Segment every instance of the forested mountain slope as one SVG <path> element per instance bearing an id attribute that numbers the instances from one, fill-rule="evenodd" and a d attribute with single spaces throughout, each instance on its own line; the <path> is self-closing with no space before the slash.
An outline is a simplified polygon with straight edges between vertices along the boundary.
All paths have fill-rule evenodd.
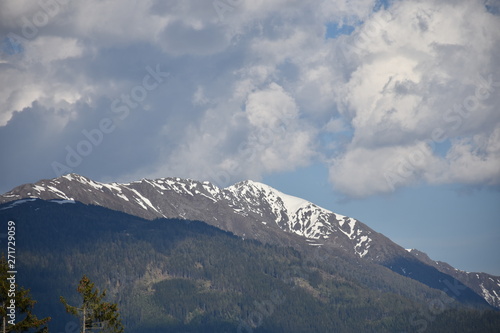
<path id="1" fill-rule="evenodd" d="M 97 206 L 63 202 L 37 200 L 0 205 L 0 220 L 3 228 L 8 220 L 15 220 L 19 283 L 31 289 L 41 316 L 52 315 L 51 332 L 63 332 L 67 324 L 77 320 L 65 314 L 58 296 L 63 296 L 72 303 L 78 303 L 76 285 L 83 274 L 87 274 L 99 287 L 108 289 L 111 300 L 118 302 L 127 332 L 336 332 L 479 332 L 495 332 L 500 325 L 500 315 L 497 311 L 475 309 L 455 301 L 441 292 L 366 260 L 354 261 L 340 249 L 328 251 L 320 249 L 309 254 L 290 247 L 267 244 L 237 236 L 202 222 L 173 219 L 148 220 Z"/>

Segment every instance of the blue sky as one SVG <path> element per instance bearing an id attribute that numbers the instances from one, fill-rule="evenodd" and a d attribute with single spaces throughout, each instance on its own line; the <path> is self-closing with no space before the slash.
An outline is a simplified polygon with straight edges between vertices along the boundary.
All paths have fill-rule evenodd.
<path id="1" fill-rule="evenodd" d="M 500 253 L 500 243 L 498 239 L 500 232 L 500 224 L 498 220 L 500 213 L 500 194 L 497 190 L 481 189 L 467 190 L 460 186 L 453 185 L 408 187 L 385 195 L 372 196 L 361 199 L 349 199 L 333 190 L 329 184 L 324 181 L 328 174 L 327 169 L 318 164 L 304 169 L 265 178 L 264 182 L 286 193 L 302 197 L 337 213 L 355 217 L 405 248 L 416 248 L 428 254 L 433 259 L 447 262 L 456 268 L 473 272 L 485 272 L 500 276 L 500 259 L 496 253 Z"/>
<path id="2" fill-rule="evenodd" d="M 121 181 L 174 176 L 211 181 L 222 187 L 247 179 L 262 181 L 282 191 L 305 198 L 333 211 L 357 218 L 403 246 L 421 249 L 432 257 L 468 271 L 484 271 L 500 275 L 499 249 L 500 157 L 500 4 L 494 0 L 410 0 L 406 1 L 344 0 L 317 1 L 314 6 L 299 0 L 239 1 L 168 0 L 49 1 L 7 0 L 0 5 L 0 193 L 19 185 L 73 171 L 100 181 Z"/>

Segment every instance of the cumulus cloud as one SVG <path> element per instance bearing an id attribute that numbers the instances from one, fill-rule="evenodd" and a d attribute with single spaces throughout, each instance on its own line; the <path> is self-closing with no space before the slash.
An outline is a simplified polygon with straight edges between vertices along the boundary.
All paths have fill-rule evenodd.
<path id="1" fill-rule="evenodd" d="M 352 35 L 342 46 L 343 55 L 351 56 L 348 60 L 353 69 L 348 79 L 341 88 L 343 92 L 340 102 L 342 112 L 351 122 L 354 131 L 352 142 L 343 154 L 333 159 L 330 170 L 331 181 L 349 195 L 362 196 L 391 191 L 396 187 L 407 185 L 409 179 L 437 184 L 450 182 L 482 184 L 498 183 L 498 163 L 493 149 L 485 148 L 492 144 L 488 137 L 494 137 L 492 127 L 500 121 L 497 110 L 499 103 L 497 83 L 500 74 L 498 59 L 494 55 L 500 51 L 499 18 L 493 15 L 478 1 L 447 2 L 427 1 L 406 1 L 396 3 L 386 11 L 375 14 Z M 406 151 L 401 147 L 411 147 L 423 143 L 430 147 L 445 141 L 451 145 L 450 150 L 441 157 L 437 151 L 429 151 L 435 163 L 427 163 L 424 169 L 419 166 L 409 166 L 413 171 L 420 171 L 407 178 L 403 169 L 399 174 L 403 179 L 391 186 L 384 186 L 384 179 L 387 171 L 394 172 L 398 162 L 388 162 L 395 157 L 407 162 L 412 150 Z M 343 183 L 347 172 L 351 179 L 364 179 L 349 186 Z M 367 174 L 367 164 L 371 169 Z"/>
<path id="2" fill-rule="evenodd" d="M 473 135 L 472 137 L 460 139 L 456 139 L 446 156 L 445 164 L 441 173 L 429 173 L 430 181 L 445 183 L 458 183 L 474 185 L 487 185 L 496 186 L 500 185 L 500 126 L 499 125 L 491 132 Z"/>
<path id="3" fill-rule="evenodd" d="M 209 179 L 221 186 L 227 186 L 240 179 L 259 179 L 265 174 L 288 170 L 307 165 L 315 154 L 314 143 L 314 129 L 301 119 L 300 112 L 295 100 L 279 85 L 273 82 L 259 90 L 252 89 L 245 85 L 247 93 L 243 95 L 241 85 L 236 85 L 230 102 L 221 103 L 205 112 L 201 119 L 188 127 L 182 144 L 175 149 L 160 165 L 158 169 L 154 171 L 154 175 L 175 174 L 202 179 Z"/>
<path id="4" fill-rule="evenodd" d="M 358 147 L 349 149 L 347 153 L 335 158 L 331 161 L 332 165 L 330 172 L 330 179 L 333 183 L 336 189 L 353 197 L 363 197 L 370 193 L 382 193 L 394 191 L 398 187 L 411 185 L 415 184 L 422 175 L 430 168 L 434 167 L 434 164 L 439 163 L 432 155 L 429 146 L 422 144 L 416 144 L 408 146 L 395 146 L 371 148 Z"/>
<path id="5" fill-rule="evenodd" d="M 500 96 L 498 56 L 500 49 L 499 19 L 494 2 L 468 1 L 446 2 L 435 0 L 394 1 L 384 10 L 376 0 L 349 0 L 321 1 L 313 5 L 297 0 L 249 1 L 226 2 L 223 11 L 210 1 L 191 0 L 149 1 L 47 1 L 42 4 L 11 0 L 0 3 L 0 130 L 2 158 L 1 163 L 3 190 L 23 182 L 56 176 L 51 166 L 54 161 L 96 179 L 128 180 L 146 177 L 179 176 L 211 180 L 223 186 L 247 178 L 260 179 L 265 175 L 303 167 L 316 160 L 328 164 L 333 187 L 346 195 L 360 197 L 389 191 L 423 181 L 433 183 L 498 184 L 498 133 Z M 103 136 L 79 162 L 68 165 L 68 150 L 77 151 L 104 119 L 112 120 L 113 130 Z M 354 33 L 329 37 L 326 29 L 329 25 L 353 27 Z M 29 146 L 26 138 L 39 144 Z"/>

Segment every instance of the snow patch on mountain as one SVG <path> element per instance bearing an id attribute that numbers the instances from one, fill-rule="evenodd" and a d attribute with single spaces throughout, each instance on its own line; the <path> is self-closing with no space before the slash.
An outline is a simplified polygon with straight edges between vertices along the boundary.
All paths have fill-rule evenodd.
<path id="1" fill-rule="evenodd" d="M 160 213 L 156 207 L 154 207 L 150 200 L 142 195 L 136 190 L 132 188 L 130 188 L 131 191 L 135 193 L 137 197 L 135 199 L 144 209 L 148 210 L 148 207 L 147 209 L 146 205 L 153 209 L 154 210 Z"/>
<path id="2" fill-rule="evenodd" d="M 32 188 L 39 193 L 46 190 L 47 189 L 43 187 L 38 185 L 36 185 Z"/>
<path id="3" fill-rule="evenodd" d="M 275 222 L 280 228 L 297 234 L 311 240 L 329 239 L 332 234 L 338 234 L 339 231 L 351 240 L 357 242 L 352 245 L 354 253 L 360 257 L 364 257 L 368 253 L 372 239 L 369 237 L 370 231 L 365 232 L 360 228 L 357 227 L 357 220 L 338 214 L 332 212 L 303 199 L 283 193 L 267 185 L 258 182 L 250 181 L 246 181 L 230 186 L 224 190 L 241 200 L 242 199 L 250 206 L 244 209 L 235 203 L 235 211 L 240 214 L 244 214 L 245 211 L 250 211 L 263 217 L 266 207 L 271 211 Z M 310 245 L 317 246 L 321 243 L 311 243 Z M 268 207 L 262 206 L 262 203 L 267 203 Z"/>
<path id="4" fill-rule="evenodd" d="M 62 198 L 68 200 L 73 200 L 73 199 L 68 197 L 65 193 L 52 186 L 48 186 L 48 190 L 49 189 L 53 192 L 60 196 Z"/>
<path id="5" fill-rule="evenodd" d="M 288 214 L 294 214 L 303 206 L 311 203 L 301 198 L 285 194 L 267 185 L 258 182 L 252 181 L 247 181 L 242 183 L 248 187 L 249 192 L 251 188 L 255 188 L 259 192 L 265 195 L 273 205 L 273 209 L 278 210 L 285 208 Z"/>
<path id="6" fill-rule="evenodd" d="M 6 210 L 14 207 L 18 205 L 22 204 L 26 202 L 35 201 L 36 199 L 34 198 L 32 199 L 26 199 L 18 200 L 13 202 L 8 206 L 1 208 L 0 210 Z"/>
<path id="7" fill-rule="evenodd" d="M 493 303 L 494 300 L 498 298 L 498 295 L 494 295 L 487 289 L 485 288 L 483 283 L 481 283 L 480 286 L 482 291 L 482 295 L 485 300 L 489 303 Z M 496 293 L 497 292 L 493 291 L 494 292 Z"/>
<path id="8" fill-rule="evenodd" d="M 48 201 L 53 202 L 59 204 L 73 204 L 77 203 L 73 200 L 50 200 Z"/>

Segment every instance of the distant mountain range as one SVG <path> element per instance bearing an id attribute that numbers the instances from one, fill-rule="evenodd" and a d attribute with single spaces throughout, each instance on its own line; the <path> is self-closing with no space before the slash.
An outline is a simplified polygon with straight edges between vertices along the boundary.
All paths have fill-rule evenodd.
<path id="1" fill-rule="evenodd" d="M 0 209 L 6 210 L 30 198 L 73 201 L 89 205 L 97 205 L 150 220 L 160 218 L 179 218 L 189 220 L 199 220 L 244 238 L 258 240 L 264 243 L 293 247 L 306 253 L 313 253 L 316 248 L 341 250 L 355 262 L 360 263 L 368 262 L 384 266 L 401 275 L 417 280 L 432 288 L 440 290 L 461 301 L 487 303 L 493 307 L 500 308 L 500 277 L 487 274 L 466 272 L 456 269 L 445 263 L 434 261 L 418 250 L 406 250 L 358 220 L 332 212 L 303 199 L 285 194 L 267 185 L 252 181 L 244 181 L 223 189 L 217 187 L 210 183 L 178 178 L 145 179 L 125 184 L 97 182 L 77 174 L 69 174 L 56 178 L 19 186 L 0 196 L 0 204 L 11 203 Z"/>

